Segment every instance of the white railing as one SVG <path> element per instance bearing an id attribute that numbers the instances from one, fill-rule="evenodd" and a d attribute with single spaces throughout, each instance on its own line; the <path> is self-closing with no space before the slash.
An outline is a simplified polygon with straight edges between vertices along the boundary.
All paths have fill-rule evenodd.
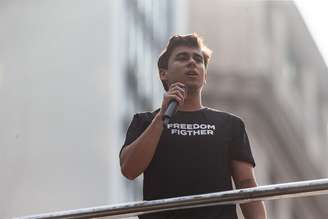
<path id="1" fill-rule="evenodd" d="M 140 215 L 143 214 L 157 212 L 180 209 L 217 205 L 243 203 L 262 200 L 271 200 L 285 198 L 289 198 L 311 196 L 328 194 L 328 178 L 323 179 L 286 183 L 261 186 L 250 188 L 205 194 L 172 198 L 159 200 L 133 202 L 116 205 L 101 206 L 65 211 L 56 212 L 20 217 L 15 218 L 18 219 L 46 219 L 65 218 L 69 219 L 86 218 L 93 218 L 111 216 L 108 218 L 122 218 Z"/>

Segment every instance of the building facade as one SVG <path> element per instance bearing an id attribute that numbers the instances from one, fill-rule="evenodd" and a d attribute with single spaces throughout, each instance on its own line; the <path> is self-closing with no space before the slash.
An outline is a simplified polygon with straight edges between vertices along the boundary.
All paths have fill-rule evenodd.
<path id="1" fill-rule="evenodd" d="M 190 1 L 190 31 L 199 32 L 206 40 L 210 47 L 214 52 L 210 65 L 208 75 L 209 82 L 205 91 L 206 103 L 210 106 L 232 112 L 240 116 L 245 120 L 252 144 L 253 152 L 257 161 L 256 174 L 260 185 L 321 178 L 327 176 L 326 164 L 327 146 L 327 87 L 328 75 L 327 68 L 298 10 L 292 1 L 222 1 Z M 326 207 L 328 199 L 324 197 L 279 200 L 266 202 L 270 218 L 325 218 L 328 214 Z M 201 12 L 198 7 L 204 8 Z M 215 24 L 211 23 L 214 18 Z M 212 25 L 203 25 L 207 23 Z"/>
<path id="2" fill-rule="evenodd" d="M 157 60 L 162 49 L 163 50 L 169 38 L 176 33 L 185 33 L 186 29 L 187 6 L 186 1 L 155 1 L 145 0 L 131 1 L 127 0 L 120 3 L 122 9 L 128 13 L 119 13 L 125 24 L 123 32 L 120 24 L 116 21 L 117 27 L 116 32 L 122 32 L 121 36 L 115 44 L 121 45 L 116 51 L 121 51 L 121 55 L 119 59 L 124 61 L 121 62 L 120 75 L 113 74 L 112 78 L 117 78 L 117 80 L 113 80 L 112 83 L 120 82 L 121 86 L 118 91 L 119 95 L 113 93 L 112 99 L 117 101 L 114 105 L 119 107 L 116 112 L 117 114 L 112 118 L 116 123 L 118 128 L 116 135 L 111 139 L 117 139 L 113 145 L 112 149 L 117 159 L 128 127 L 132 119 L 134 113 L 148 110 L 150 111 L 154 110 L 160 106 L 164 90 L 160 81 L 157 66 Z M 112 186 L 113 189 L 112 194 L 116 191 L 120 193 L 125 192 L 129 201 L 142 199 L 142 175 L 133 181 L 128 180 L 122 177 L 116 177 L 121 174 L 118 166 L 113 169 L 113 178 L 117 178 L 116 186 Z M 123 197 L 118 194 L 112 197 Z M 121 190 L 116 189 L 121 186 Z M 122 202 L 127 201 L 122 199 Z"/>
<path id="3" fill-rule="evenodd" d="M 33 0 L 29 1 L 5 0 L 0 3 L 0 125 L 0 170 L 1 174 L 0 187 L 0 218 L 4 218 L 118 203 L 139 199 L 141 190 L 140 179 L 135 182 L 130 182 L 121 175 L 118 155 L 129 122 L 136 111 L 148 110 L 158 106 L 163 90 L 159 81 L 156 66 L 157 57 L 169 36 L 175 32 L 182 32 L 185 27 L 185 13 L 180 8 L 184 1 L 114 0 L 82 1 L 78 0 L 67 1 Z"/>

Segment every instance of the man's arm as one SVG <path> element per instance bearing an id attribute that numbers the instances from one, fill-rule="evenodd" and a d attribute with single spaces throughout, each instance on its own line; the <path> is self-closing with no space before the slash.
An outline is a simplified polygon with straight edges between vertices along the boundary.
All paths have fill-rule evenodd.
<path id="1" fill-rule="evenodd" d="M 234 160 L 233 159 L 231 164 L 232 170 L 232 175 L 237 189 L 247 188 L 252 187 L 256 187 L 257 185 L 252 165 L 246 162 Z M 267 218 L 266 214 L 266 210 L 263 201 L 256 201 L 254 202 L 247 203 L 243 204 L 240 204 L 241 209 L 245 219 L 265 219 Z"/>
<path id="2" fill-rule="evenodd" d="M 163 130 L 163 123 L 162 118 L 170 100 L 175 99 L 181 105 L 183 104 L 185 93 L 183 83 L 177 82 L 170 85 L 169 90 L 164 95 L 161 108 L 159 112 L 154 118 L 151 123 L 143 133 L 135 140 L 130 144 L 124 147 L 120 155 L 120 161 L 121 171 L 124 176 L 132 180 L 144 172 L 150 163 L 155 153 L 161 134 Z"/>
<path id="3" fill-rule="evenodd" d="M 163 128 L 163 123 L 161 115 L 158 113 L 154 118 L 151 123 L 147 128 L 135 141 L 128 145 L 124 147 L 121 153 L 120 160 L 121 170 L 123 175 L 129 179 L 133 180 L 143 172 L 148 166 L 153 157 L 157 147 Z"/>

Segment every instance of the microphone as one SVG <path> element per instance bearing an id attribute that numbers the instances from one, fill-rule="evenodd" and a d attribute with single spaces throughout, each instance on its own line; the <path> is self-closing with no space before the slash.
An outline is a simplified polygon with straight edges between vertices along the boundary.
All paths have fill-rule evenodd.
<path id="1" fill-rule="evenodd" d="M 167 126 L 171 118 L 176 111 L 178 104 L 178 102 L 174 99 L 170 101 L 166 110 L 163 116 L 164 126 L 164 127 L 168 127 Z"/>

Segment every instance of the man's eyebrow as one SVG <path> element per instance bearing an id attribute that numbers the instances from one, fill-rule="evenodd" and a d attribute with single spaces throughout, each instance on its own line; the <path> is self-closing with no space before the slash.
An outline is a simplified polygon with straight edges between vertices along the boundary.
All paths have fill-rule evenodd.
<path id="1" fill-rule="evenodd" d="M 196 53 L 195 53 L 192 55 L 202 58 L 204 57 L 200 54 Z"/>
<path id="2" fill-rule="evenodd" d="M 180 52 L 175 55 L 176 57 L 179 56 L 189 55 L 189 53 L 187 52 Z M 203 58 L 203 56 L 201 54 L 197 53 L 193 53 L 190 55 L 195 56 L 197 56 Z"/>
<path id="3" fill-rule="evenodd" d="M 175 55 L 176 57 L 179 56 L 189 55 L 189 53 L 185 52 L 180 52 Z"/>

